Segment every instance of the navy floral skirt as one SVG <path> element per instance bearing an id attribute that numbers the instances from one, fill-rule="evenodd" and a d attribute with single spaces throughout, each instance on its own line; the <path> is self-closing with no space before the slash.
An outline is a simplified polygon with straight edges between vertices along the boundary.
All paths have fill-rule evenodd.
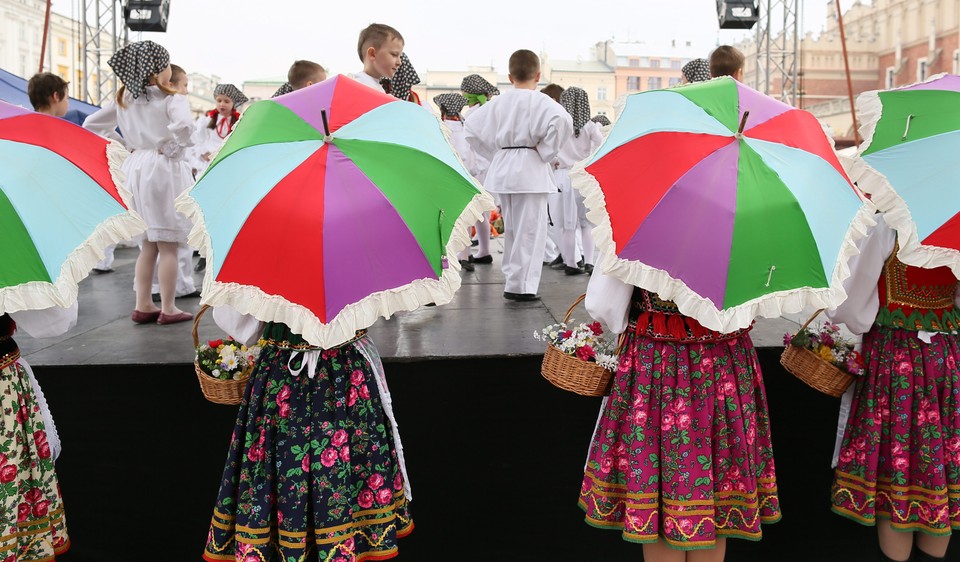
<path id="1" fill-rule="evenodd" d="M 315 377 L 308 374 L 306 353 L 268 344 L 264 349 L 244 392 L 204 553 L 207 561 L 278 562 L 313 560 L 338 562 L 387 559 L 397 555 L 397 539 L 409 533 L 413 526 L 390 424 L 384 413 L 373 369 L 357 342 L 316 353 Z M 305 368 L 295 375 L 288 366 L 293 356 L 292 369 Z"/>

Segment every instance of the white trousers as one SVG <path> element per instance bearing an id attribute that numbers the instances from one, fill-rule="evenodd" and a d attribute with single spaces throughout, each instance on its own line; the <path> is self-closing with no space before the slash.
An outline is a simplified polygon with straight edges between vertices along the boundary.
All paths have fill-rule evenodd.
<path id="1" fill-rule="evenodd" d="M 561 193 L 559 191 L 548 194 L 548 238 L 544 255 L 544 262 L 552 262 L 560 253 L 562 221 L 559 215 L 559 206 Z"/>
<path id="2" fill-rule="evenodd" d="M 542 271 L 542 262 L 547 236 L 547 193 L 521 193 L 519 194 L 499 194 L 504 223 L 504 250 L 502 268 L 505 278 L 505 291 L 522 294 L 537 294 Z"/>

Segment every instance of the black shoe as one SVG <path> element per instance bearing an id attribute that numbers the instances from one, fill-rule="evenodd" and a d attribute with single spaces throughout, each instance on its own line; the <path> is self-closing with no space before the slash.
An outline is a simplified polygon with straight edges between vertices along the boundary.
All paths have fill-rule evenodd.
<path id="1" fill-rule="evenodd" d="M 91 271 L 94 273 L 99 275 L 112 273 L 114 270 L 111 268 L 93 268 Z"/>
<path id="2" fill-rule="evenodd" d="M 198 261 L 194 268 L 194 272 L 199 272 L 204 270 L 206 265 L 206 259 L 202 256 Z"/>
<path id="3" fill-rule="evenodd" d="M 193 292 L 176 297 L 177 298 L 199 298 L 201 295 L 200 290 L 195 290 Z"/>
<path id="4" fill-rule="evenodd" d="M 519 293 L 506 292 L 506 290 L 503 294 L 504 298 L 518 302 L 533 301 L 541 299 L 538 295 L 526 293 L 521 294 Z"/>
<path id="5" fill-rule="evenodd" d="M 579 267 L 573 268 L 575 267 L 564 266 L 564 273 L 567 275 L 578 275 L 586 273 L 586 271 Z"/>
<path id="6" fill-rule="evenodd" d="M 581 257 L 581 259 L 577 262 L 577 266 L 581 268 L 584 267 L 585 263 L 585 261 L 583 257 Z"/>
<path id="7" fill-rule="evenodd" d="M 469 263 L 480 264 L 491 264 L 493 260 L 492 255 L 489 255 L 481 257 L 475 257 L 471 255 L 469 258 Z"/>
<path id="8" fill-rule="evenodd" d="M 583 267 L 585 272 L 592 275 L 594 271 L 594 265 L 592 264 L 585 264 Z"/>
<path id="9" fill-rule="evenodd" d="M 467 260 L 459 260 L 459 262 L 463 270 L 471 272 L 476 270 L 475 269 L 474 265 Z"/>
<path id="10" fill-rule="evenodd" d="M 478 246 L 479 244 L 479 240 L 473 239 L 475 240 L 471 240 L 471 246 Z"/>
<path id="11" fill-rule="evenodd" d="M 545 265 L 549 267 L 554 267 L 563 263 L 562 257 L 558 255 L 559 256 L 552 261 L 548 262 L 544 262 L 544 266 Z"/>
<path id="12" fill-rule="evenodd" d="M 199 250 L 194 250 L 192 254 L 193 257 L 199 257 L 200 255 Z"/>
<path id="13" fill-rule="evenodd" d="M 161 297 L 160 293 L 152 293 L 152 297 L 151 295 L 152 302 L 156 303 L 160 303 L 161 301 Z"/>

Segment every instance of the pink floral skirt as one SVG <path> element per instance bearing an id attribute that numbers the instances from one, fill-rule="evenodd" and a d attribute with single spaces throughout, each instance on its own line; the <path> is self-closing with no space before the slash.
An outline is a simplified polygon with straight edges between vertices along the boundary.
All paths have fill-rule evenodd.
<path id="1" fill-rule="evenodd" d="M 760 540 L 762 523 L 773 523 L 780 519 L 767 404 L 757 357 L 748 333 L 723 342 L 682 344 L 630 334 L 591 445 L 579 502 L 590 525 L 621 530 L 624 541 L 654 543 L 661 537 L 673 548 L 688 550 L 714 548 L 718 536 Z"/>
<path id="2" fill-rule="evenodd" d="M 896 530 L 921 531 L 936 535 L 950 535 L 951 528 L 960 529 L 960 353 L 960 337 L 942 333 L 934 336 L 930 345 L 922 342 L 913 331 L 875 327 L 864 337 L 864 357 L 868 373 L 857 381 L 849 419 L 845 430 L 832 492 L 833 511 L 866 525 L 874 525 L 878 517 L 888 519 Z"/>

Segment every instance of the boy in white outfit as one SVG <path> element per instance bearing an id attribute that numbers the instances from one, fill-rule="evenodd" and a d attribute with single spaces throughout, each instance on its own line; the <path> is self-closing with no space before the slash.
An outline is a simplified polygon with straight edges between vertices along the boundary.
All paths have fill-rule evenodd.
<path id="1" fill-rule="evenodd" d="M 500 199 L 504 224 L 504 252 L 502 269 L 506 279 L 504 297 L 510 300 L 527 301 L 537 300 L 547 231 L 547 196 L 556 190 L 552 164 L 564 144 L 573 134 L 572 118 L 562 107 L 536 90 L 540 77 L 540 59 L 530 50 L 519 50 L 511 55 L 509 63 L 509 78 L 515 89 L 502 94 L 486 104 L 472 111 L 464 125 L 467 140 L 473 149 L 491 161 L 483 186 Z"/>

